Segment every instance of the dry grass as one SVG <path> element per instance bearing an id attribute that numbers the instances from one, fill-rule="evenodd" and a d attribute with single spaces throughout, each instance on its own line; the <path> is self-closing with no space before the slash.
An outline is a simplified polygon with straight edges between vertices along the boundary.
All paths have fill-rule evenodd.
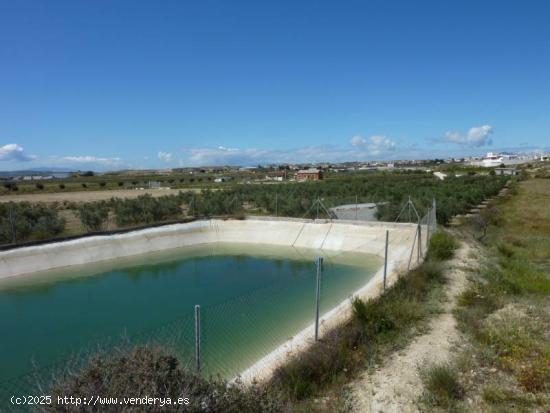
<path id="1" fill-rule="evenodd" d="M 498 218 L 489 227 L 484 242 L 484 260 L 474 277 L 471 287 L 461 295 L 456 315 L 461 329 L 470 339 L 469 360 L 461 368 L 463 376 L 462 381 L 471 383 L 467 388 L 467 397 L 477 401 L 477 409 L 484 411 L 550 411 L 550 310 L 550 209 L 547 204 L 550 197 L 550 180 L 532 179 L 521 183 L 504 199 L 497 201 Z"/>

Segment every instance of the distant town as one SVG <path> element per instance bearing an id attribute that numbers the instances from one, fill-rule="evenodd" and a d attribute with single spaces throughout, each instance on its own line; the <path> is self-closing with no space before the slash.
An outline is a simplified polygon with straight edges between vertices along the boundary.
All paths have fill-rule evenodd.
<path id="1" fill-rule="evenodd" d="M 457 166 L 480 168 L 494 168 L 497 173 L 513 174 L 514 166 L 530 162 L 550 160 L 550 154 L 545 152 L 528 154 L 521 154 L 506 152 L 489 152 L 484 156 L 474 156 L 459 158 L 408 160 L 398 160 L 330 163 L 332 162 L 310 163 L 272 164 L 249 166 L 235 166 L 231 165 L 215 166 L 185 167 L 158 169 L 130 169 L 106 172 L 59 170 L 40 169 L 15 171 L 0 171 L 0 181 L 8 182 L 27 181 L 46 181 L 76 177 L 111 175 L 123 176 L 166 175 L 179 174 L 215 176 L 209 180 L 217 183 L 229 182 L 236 176 L 249 176 L 252 181 L 297 181 L 322 180 L 325 174 L 358 172 L 372 172 L 392 170 L 420 170 L 429 171 L 438 167 Z M 434 172 L 440 179 L 445 175 L 441 172 Z"/>

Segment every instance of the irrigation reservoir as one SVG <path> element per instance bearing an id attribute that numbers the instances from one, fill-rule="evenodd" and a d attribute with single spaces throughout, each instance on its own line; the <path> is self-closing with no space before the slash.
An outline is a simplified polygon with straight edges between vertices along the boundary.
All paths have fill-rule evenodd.
<path id="1" fill-rule="evenodd" d="M 416 228 L 409 224 L 354 224 L 302 221 L 270 221 L 258 220 L 230 221 L 208 220 L 112 236 L 96 237 L 0 252 L 0 325 L 5 334 L 0 345 L 0 381 L 28 372 L 35 366 L 46 366 L 95 347 L 106 348 L 123 343 L 137 344 L 149 342 L 165 345 L 177 353 L 182 361 L 192 363 L 194 348 L 194 305 L 201 304 L 202 370 L 230 377 L 256 366 L 262 370 L 273 366 L 277 350 L 308 337 L 314 317 L 316 272 L 314 258 L 319 255 L 325 256 L 320 307 L 327 325 L 349 307 L 349 297 L 354 294 L 378 294 L 383 263 L 384 235 L 389 225 L 393 241 L 390 250 L 389 272 L 393 275 L 408 253 Z"/>

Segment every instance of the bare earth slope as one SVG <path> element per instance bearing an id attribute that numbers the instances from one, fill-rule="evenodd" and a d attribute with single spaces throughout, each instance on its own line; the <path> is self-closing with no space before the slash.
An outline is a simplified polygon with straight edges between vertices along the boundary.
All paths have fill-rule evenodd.
<path id="1" fill-rule="evenodd" d="M 448 278 L 448 282 L 445 287 L 446 299 L 441 314 L 433 319 L 430 323 L 428 333 L 417 337 L 410 345 L 387 360 L 373 372 L 367 372 L 358 380 L 351 384 L 352 411 L 361 412 L 415 412 L 420 411 L 417 402 L 423 390 L 423 386 L 419 373 L 419 368 L 428 363 L 444 361 L 450 358 L 453 348 L 460 346 L 461 339 L 452 311 L 456 304 L 457 296 L 466 288 L 466 274 L 462 268 L 468 265 L 471 247 L 462 242 L 460 247 L 455 253 L 455 257 L 448 262 L 448 267 L 445 272 Z"/>

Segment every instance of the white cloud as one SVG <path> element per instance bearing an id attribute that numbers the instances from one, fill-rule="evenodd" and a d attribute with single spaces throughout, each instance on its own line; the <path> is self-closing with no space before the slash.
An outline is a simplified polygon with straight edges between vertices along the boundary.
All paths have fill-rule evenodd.
<path id="1" fill-rule="evenodd" d="M 448 131 L 445 135 L 444 140 L 450 142 L 462 145 L 473 147 L 479 147 L 492 144 L 491 136 L 493 133 L 493 128 L 490 124 L 477 127 L 473 127 L 469 129 L 466 135 L 463 135 L 456 131 Z"/>
<path id="2" fill-rule="evenodd" d="M 350 140 L 350 144 L 353 146 L 358 147 L 364 147 L 368 144 L 367 143 L 366 139 L 358 135 L 354 135 Z"/>
<path id="3" fill-rule="evenodd" d="M 251 148 L 232 148 L 223 146 L 186 148 L 184 152 L 185 163 L 191 165 L 236 165 L 251 166 L 260 164 L 279 163 L 306 163 L 327 162 L 360 161 L 382 156 L 394 150 L 396 144 L 391 140 L 382 136 L 374 136 L 366 140 L 357 136 L 351 139 L 352 148 L 341 147 L 330 145 L 312 146 L 282 150 Z"/>
<path id="4" fill-rule="evenodd" d="M 17 144 L 13 143 L 11 144 L 7 144 L 1 147 L 0 148 L 0 161 L 8 161 L 25 162 L 34 160 L 36 157 L 32 155 L 27 155 L 22 147 Z"/>
<path id="5" fill-rule="evenodd" d="M 192 148 L 185 151 L 188 155 L 188 159 L 189 163 L 197 165 L 231 164 L 249 165 L 261 162 L 268 162 L 267 158 L 278 158 L 281 156 L 277 155 L 280 151 L 272 150 L 264 150 L 252 148 L 230 148 L 222 146 L 206 148 Z"/>
<path id="6" fill-rule="evenodd" d="M 163 162 L 170 163 L 172 160 L 172 153 L 162 152 L 164 151 L 159 151 L 157 155 L 159 157 L 157 158 L 163 161 Z"/>
<path id="7" fill-rule="evenodd" d="M 370 137 L 366 139 L 358 135 L 354 135 L 350 140 L 350 144 L 355 147 L 364 150 L 368 151 L 368 153 L 375 156 L 381 154 L 390 152 L 395 150 L 396 146 L 395 142 L 389 138 L 383 136 L 375 135 Z"/>
<path id="8" fill-rule="evenodd" d="M 65 156 L 60 158 L 61 161 L 65 161 L 70 163 L 85 164 L 95 164 L 111 166 L 113 165 L 117 165 L 121 162 L 121 158 L 117 157 L 107 157 L 85 156 Z"/>

